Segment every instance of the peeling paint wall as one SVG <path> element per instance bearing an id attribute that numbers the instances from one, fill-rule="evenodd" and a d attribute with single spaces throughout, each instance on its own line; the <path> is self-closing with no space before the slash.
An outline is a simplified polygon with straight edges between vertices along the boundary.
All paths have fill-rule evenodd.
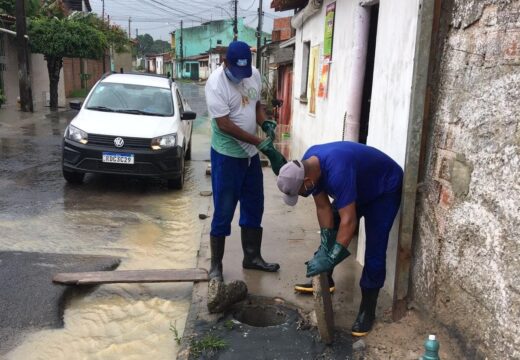
<path id="1" fill-rule="evenodd" d="M 520 0 L 456 0 L 443 2 L 441 21 L 448 21 L 442 31 L 436 34 L 443 45 L 438 53 L 433 86 L 429 128 L 426 136 L 428 140 L 416 215 L 414 261 L 412 275 L 412 297 L 421 308 L 434 315 L 452 331 L 466 349 L 467 359 L 520 359 L 520 231 Z"/>

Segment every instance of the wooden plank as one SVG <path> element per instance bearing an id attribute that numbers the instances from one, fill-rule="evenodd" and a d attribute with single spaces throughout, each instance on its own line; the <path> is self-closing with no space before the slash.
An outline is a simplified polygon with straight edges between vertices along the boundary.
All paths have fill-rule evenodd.
<path id="1" fill-rule="evenodd" d="M 313 286 L 314 304 L 318 328 L 322 341 L 326 344 L 332 344 L 334 337 L 334 321 L 332 304 L 329 285 L 328 281 L 328 277 L 326 273 L 321 273 L 313 277 L 312 282 Z"/>
<path id="2" fill-rule="evenodd" d="M 171 269 L 149 270 L 132 270 L 110 271 L 85 272 L 71 273 L 58 273 L 53 278 L 53 282 L 62 284 L 81 285 L 120 283 L 151 283 L 174 282 L 191 282 L 208 281 L 208 274 L 207 270 L 199 268 L 191 269 Z"/>

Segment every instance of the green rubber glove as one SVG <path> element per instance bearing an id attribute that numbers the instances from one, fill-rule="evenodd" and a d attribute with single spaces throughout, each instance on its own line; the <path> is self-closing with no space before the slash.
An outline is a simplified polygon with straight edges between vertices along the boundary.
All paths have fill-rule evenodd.
<path id="1" fill-rule="evenodd" d="M 268 137 L 257 146 L 258 150 L 262 152 L 263 154 L 267 156 L 271 164 L 272 169 L 276 176 L 278 175 L 281 167 L 287 163 L 287 161 L 281 153 L 275 149 L 272 140 Z"/>
<path id="2" fill-rule="evenodd" d="M 266 134 L 272 141 L 275 141 L 275 137 L 276 133 L 275 130 L 277 126 L 277 123 L 274 121 L 270 120 L 266 120 L 262 123 L 261 127 L 262 129 Z"/>
<path id="3" fill-rule="evenodd" d="M 324 272 L 326 273 L 332 270 L 338 264 L 350 255 L 349 251 L 339 243 L 335 242 L 332 248 L 328 251 L 321 254 L 315 254 L 313 258 L 307 263 L 307 271 L 306 276 L 311 277 L 319 274 Z"/>
<path id="4" fill-rule="evenodd" d="M 320 246 L 314 254 L 314 255 L 321 254 L 319 255 L 324 255 L 331 250 L 336 242 L 337 230 L 335 229 L 326 228 L 322 228 L 320 229 L 321 241 Z"/>

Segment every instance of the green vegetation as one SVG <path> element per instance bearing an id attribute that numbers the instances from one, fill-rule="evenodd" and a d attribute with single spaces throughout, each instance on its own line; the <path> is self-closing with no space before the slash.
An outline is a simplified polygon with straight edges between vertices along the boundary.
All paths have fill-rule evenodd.
<path id="1" fill-rule="evenodd" d="M 205 336 L 200 340 L 193 340 L 191 343 L 190 352 L 195 356 L 199 356 L 203 352 L 214 352 L 225 349 L 229 346 L 223 339 L 211 334 L 209 334 Z"/>
<path id="2" fill-rule="evenodd" d="M 234 325 L 233 321 L 228 319 L 224 322 L 224 326 L 227 330 L 231 330 L 233 329 Z"/>
<path id="3" fill-rule="evenodd" d="M 137 55 L 142 56 L 149 54 L 166 53 L 164 52 L 172 51 L 170 43 L 166 41 L 160 40 L 154 40 L 152 36 L 147 34 L 137 36 L 138 45 L 137 50 Z"/>
<path id="4" fill-rule="evenodd" d="M 129 42 L 123 30 L 116 26 L 112 26 L 93 14 L 86 14 L 75 12 L 67 16 L 61 0 L 45 0 L 39 10 L 37 15 L 29 19 L 28 30 L 31 48 L 32 52 L 43 54 L 47 62 L 50 84 L 50 107 L 55 110 L 58 105 L 58 84 L 64 57 L 101 59 L 107 48 L 111 47 L 118 52 L 124 51 Z"/>
<path id="5" fill-rule="evenodd" d="M 170 324 L 170 332 L 171 330 L 174 335 L 174 338 L 178 346 L 181 342 L 181 337 L 179 336 L 178 329 L 176 327 L 176 321 L 174 324 Z"/>

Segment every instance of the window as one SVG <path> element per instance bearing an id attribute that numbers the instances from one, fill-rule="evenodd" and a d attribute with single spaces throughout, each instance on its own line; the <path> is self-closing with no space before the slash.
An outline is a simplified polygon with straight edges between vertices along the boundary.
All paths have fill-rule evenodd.
<path id="1" fill-rule="evenodd" d="M 309 72 L 310 45 L 310 42 L 305 42 L 303 43 L 302 66 L 301 88 L 300 95 L 300 101 L 306 103 L 307 101 L 308 76 Z"/>
<path id="2" fill-rule="evenodd" d="M 102 82 L 96 86 L 87 104 L 87 109 L 101 111 L 109 111 L 142 115 L 173 116 L 174 112 L 172 94 L 170 88 L 161 88 L 149 86 L 129 84 Z"/>
<path id="3" fill-rule="evenodd" d="M 190 72 L 190 65 L 191 64 L 187 63 L 185 65 L 185 70 L 183 71 L 187 72 Z"/>

